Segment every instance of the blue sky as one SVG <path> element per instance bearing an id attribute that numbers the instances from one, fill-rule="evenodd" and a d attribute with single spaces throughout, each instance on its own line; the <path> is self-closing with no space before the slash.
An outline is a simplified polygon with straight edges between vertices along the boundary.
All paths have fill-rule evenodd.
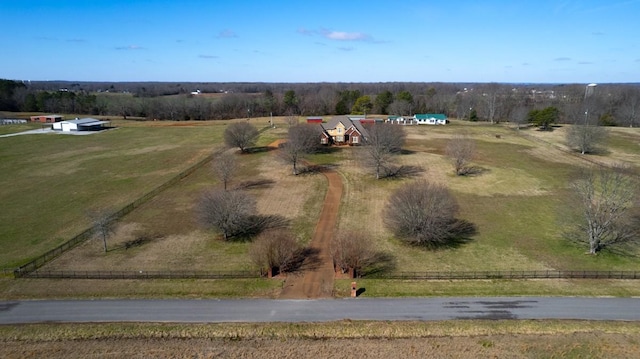
<path id="1" fill-rule="evenodd" d="M 460 1 L 304 0 L 0 0 L 0 17 L 3 30 L 0 34 L 0 77 L 19 80 L 231 82 L 379 82 L 398 81 L 572 83 L 640 82 L 640 0 L 519 1 L 515 0 Z"/>

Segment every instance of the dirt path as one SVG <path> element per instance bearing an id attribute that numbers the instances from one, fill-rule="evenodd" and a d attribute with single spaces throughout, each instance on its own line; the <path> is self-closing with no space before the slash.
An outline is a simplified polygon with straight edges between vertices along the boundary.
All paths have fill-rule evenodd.
<path id="1" fill-rule="evenodd" d="M 285 299 L 303 299 L 324 298 L 332 296 L 335 272 L 333 266 L 333 262 L 330 251 L 330 244 L 336 227 L 338 212 L 343 190 L 343 185 L 340 175 L 332 169 L 322 168 L 321 173 L 327 178 L 328 187 L 319 219 L 314 231 L 309 247 L 316 255 L 307 257 L 298 273 L 289 274 L 284 283 L 283 290 L 278 298 Z"/>

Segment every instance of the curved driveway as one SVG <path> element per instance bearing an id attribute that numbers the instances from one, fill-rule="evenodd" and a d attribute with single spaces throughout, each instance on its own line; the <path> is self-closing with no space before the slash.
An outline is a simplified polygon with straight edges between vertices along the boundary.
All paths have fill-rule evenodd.
<path id="1" fill-rule="evenodd" d="M 640 298 L 513 297 L 503 297 L 465 298 L 426 298 L 388 299 L 372 298 L 304 300 L 277 300 L 255 299 L 231 300 L 78 300 L 0 301 L 0 324 L 59 322 L 181 322 L 204 323 L 227 322 L 320 322 L 346 319 L 359 320 L 413 320 L 420 321 L 464 319 L 565 319 L 639 321 L 640 317 Z"/>

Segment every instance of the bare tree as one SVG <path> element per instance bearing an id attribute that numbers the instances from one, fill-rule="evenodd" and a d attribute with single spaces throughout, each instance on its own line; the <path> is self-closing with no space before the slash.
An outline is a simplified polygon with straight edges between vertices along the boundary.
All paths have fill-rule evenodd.
<path id="1" fill-rule="evenodd" d="M 87 215 L 91 219 L 92 225 L 93 234 L 101 238 L 103 243 L 103 247 L 105 254 L 108 250 L 107 241 L 115 232 L 115 227 L 116 221 L 112 214 L 105 210 L 99 210 L 97 211 L 89 211 Z"/>
<path id="2" fill-rule="evenodd" d="M 638 230 L 638 223 L 633 224 L 630 215 L 630 210 L 637 200 L 637 193 L 638 183 L 631 176 L 626 173 L 624 168 L 616 167 L 612 169 L 601 168 L 599 171 L 591 170 L 584 174 L 582 178 L 573 183 L 572 186 L 580 202 L 584 221 L 580 228 L 582 233 L 586 234 L 586 241 L 589 246 L 589 253 L 594 254 L 606 247 L 613 245 L 636 240 L 640 234 Z"/>
<path id="3" fill-rule="evenodd" d="M 401 187 L 392 194 L 383 212 L 383 220 L 386 226 L 399 238 L 411 244 L 432 247 L 454 245 L 475 232 L 474 224 L 454 218 L 458 212 L 458 204 L 453 196 L 446 187 L 421 180 Z"/>
<path id="4" fill-rule="evenodd" d="M 286 122 L 289 128 L 298 125 L 299 121 L 299 117 L 290 109 L 288 109 L 285 118 L 285 122 Z"/>
<path id="5" fill-rule="evenodd" d="M 366 147 L 368 165 L 374 169 L 376 179 L 381 179 L 385 169 L 389 164 L 394 156 L 401 152 L 402 147 L 405 143 L 406 139 L 406 135 L 402 126 L 379 123 L 367 127 L 367 134 L 364 140 Z"/>
<path id="6" fill-rule="evenodd" d="M 640 89 L 633 87 L 624 90 L 622 97 L 622 102 L 618 111 L 622 120 L 622 123 L 631 127 L 637 126 L 637 124 L 640 118 Z"/>
<path id="7" fill-rule="evenodd" d="M 375 253 L 372 248 L 371 241 L 367 238 L 363 232 L 350 231 L 346 231 L 340 233 L 333 238 L 331 246 L 332 255 L 335 268 L 343 273 L 349 272 L 351 277 L 356 277 L 359 272 L 365 267 L 371 264 L 375 257 Z"/>
<path id="8" fill-rule="evenodd" d="M 470 115 L 472 111 L 474 106 L 476 106 L 475 102 L 476 98 L 472 94 L 466 93 L 461 92 L 456 95 L 455 100 L 455 105 L 456 117 L 460 120 L 470 120 Z"/>
<path id="9" fill-rule="evenodd" d="M 519 106 L 515 108 L 511 114 L 511 122 L 515 123 L 517 127 L 518 130 L 520 130 L 522 125 L 527 123 L 528 121 L 528 116 L 530 111 L 527 107 L 523 106 Z"/>
<path id="10" fill-rule="evenodd" d="M 300 124 L 289 128 L 287 139 L 287 141 L 280 146 L 279 156 L 287 163 L 291 165 L 294 176 L 299 173 L 298 166 L 303 159 L 305 155 L 317 152 L 321 148 L 320 139 L 321 134 L 319 125 L 307 124 Z"/>
<path id="11" fill-rule="evenodd" d="M 387 108 L 387 110 L 389 114 L 398 115 L 400 116 L 411 115 L 412 105 L 411 103 L 405 100 L 394 100 Z"/>
<path id="12" fill-rule="evenodd" d="M 580 124 L 576 123 L 569 128 L 566 133 L 566 140 L 569 147 L 578 151 L 582 154 L 592 153 L 596 151 L 601 144 L 606 140 L 608 133 L 606 129 L 601 126 L 588 124 Z"/>
<path id="13" fill-rule="evenodd" d="M 255 226 L 254 221 L 257 210 L 255 200 L 249 195 L 240 191 L 213 190 L 203 193 L 199 201 L 197 207 L 198 218 L 203 225 L 209 228 L 215 228 L 221 231 L 225 241 L 232 237 L 246 233 L 247 229 Z"/>
<path id="14" fill-rule="evenodd" d="M 455 174 L 459 176 L 463 176 L 471 173 L 473 169 L 470 165 L 470 161 L 474 158 L 476 148 L 475 141 L 466 135 L 455 135 L 447 144 L 446 152 L 454 167 Z"/>
<path id="15" fill-rule="evenodd" d="M 227 186 L 234 174 L 237 166 L 235 157 L 231 153 L 225 152 L 218 156 L 213 159 L 212 167 L 216 176 L 223 184 L 224 189 L 227 190 Z"/>
<path id="16" fill-rule="evenodd" d="M 225 144 L 229 147 L 238 147 L 242 152 L 246 152 L 247 148 L 255 145 L 259 133 L 255 126 L 247 122 L 236 122 L 231 124 L 225 129 L 224 134 L 224 138 Z"/>
<path id="17" fill-rule="evenodd" d="M 492 124 L 496 122 L 496 114 L 501 104 L 501 96 L 504 96 L 501 92 L 501 86 L 496 83 L 490 83 L 481 88 L 482 94 L 482 103 L 484 104 L 485 114 L 487 118 Z"/>
<path id="18" fill-rule="evenodd" d="M 288 230 L 281 229 L 262 233 L 251 245 L 249 249 L 249 255 L 254 264 L 263 269 L 267 269 L 269 278 L 275 273 L 282 273 L 290 271 L 294 269 L 302 262 L 303 256 L 303 248 L 293 234 Z"/>

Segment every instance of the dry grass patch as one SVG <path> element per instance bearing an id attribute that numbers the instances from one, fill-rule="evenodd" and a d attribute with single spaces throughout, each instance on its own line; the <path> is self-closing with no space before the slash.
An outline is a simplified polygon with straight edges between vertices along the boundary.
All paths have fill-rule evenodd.
<path id="1" fill-rule="evenodd" d="M 328 353 L 337 358 L 367 357 L 372 358 L 461 358 L 501 357 L 520 358 L 543 357 L 592 357 L 625 358 L 634 357 L 640 348 L 636 338 L 640 331 L 637 323 L 570 321 L 458 321 L 436 322 L 376 322 L 343 321 L 327 323 L 279 323 L 257 324 L 226 323 L 222 324 L 95 324 L 28 325 L 0 327 L 1 355 L 8 357 L 35 356 L 53 358 L 80 358 L 106 355 L 115 358 L 145 357 L 166 358 L 198 357 L 205 358 L 259 357 L 264 358 L 313 358 L 326 357 Z"/>
<path id="2" fill-rule="evenodd" d="M 258 211 L 263 214 L 281 215 L 291 219 L 304 215 L 303 211 L 304 203 L 310 194 L 308 190 L 316 188 L 317 182 L 325 181 L 321 174 L 312 174 L 293 176 L 287 165 L 280 162 L 275 154 L 269 156 L 265 156 L 258 166 L 258 172 L 261 177 L 274 183 L 263 189 L 258 189 L 254 192 L 258 195 Z"/>

